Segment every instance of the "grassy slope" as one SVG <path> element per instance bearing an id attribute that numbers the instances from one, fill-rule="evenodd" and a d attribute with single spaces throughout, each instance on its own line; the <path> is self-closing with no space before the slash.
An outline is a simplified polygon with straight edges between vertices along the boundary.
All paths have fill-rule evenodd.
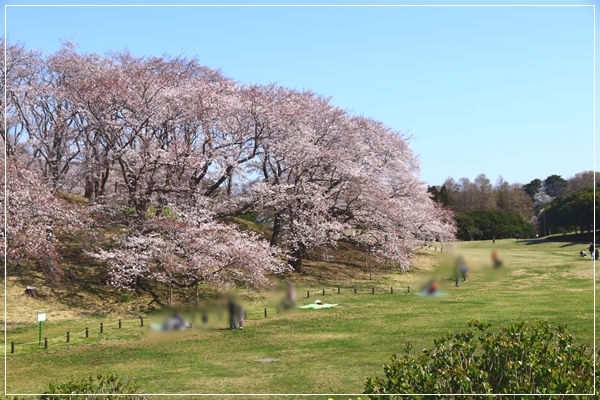
<path id="1" fill-rule="evenodd" d="M 68 345 L 60 341 L 52 342 L 49 350 L 38 349 L 33 345 L 18 347 L 17 354 L 8 356 L 8 392 L 40 392 L 51 380 L 63 380 L 74 374 L 112 371 L 136 377 L 148 393 L 356 393 L 362 391 L 364 377 L 381 374 L 381 366 L 393 352 L 401 352 L 406 341 L 411 341 L 417 351 L 448 330 L 463 329 L 469 319 L 476 318 L 498 325 L 543 318 L 556 323 L 567 323 L 579 342 L 592 343 L 593 263 L 588 259 L 579 259 L 577 252 L 587 246 L 556 242 L 519 242 L 501 239 L 495 246 L 505 263 L 505 274 L 490 275 L 488 261 L 492 246 L 490 242 L 463 243 L 459 246 L 470 267 L 468 281 L 456 289 L 449 280 L 444 281 L 448 297 L 429 299 L 396 291 L 394 295 L 381 293 L 374 296 L 364 291 L 356 295 L 348 288 L 339 295 L 331 293 L 317 298 L 341 304 L 337 308 L 315 311 L 298 310 L 264 319 L 260 315 L 270 293 L 262 293 L 250 295 L 249 320 L 244 331 L 233 332 L 222 329 L 185 331 L 160 344 L 147 330 L 137 327 L 138 322 L 128 322 L 121 331 L 110 325 L 102 336 L 96 330 L 100 321 L 114 322 L 119 310 L 104 318 L 78 315 L 67 307 L 64 312 L 74 314 L 54 318 L 46 324 L 45 336 L 55 337 L 93 326 L 91 338 L 84 340 L 81 334 Z M 420 250 L 413 269 L 406 273 L 391 272 L 375 274 L 369 282 L 357 249 L 343 248 L 335 255 L 338 263 L 307 262 L 305 273 L 293 276 L 301 293 L 331 284 L 404 288 L 433 273 L 439 276 L 441 257 L 439 252 Z M 32 325 L 8 331 L 8 341 L 36 341 L 36 326 Z M 27 300 L 27 306 L 15 305 L 9 284 L 9 309 L 17 307 L 31 319 L 33 310 L 46 310 L 47 302 Z M 265 357 L 281 358 L 277 363 L 261 364 L 253 361 Z M 349 258 L 349 265 L 340 263 L 345 256 Z"/>

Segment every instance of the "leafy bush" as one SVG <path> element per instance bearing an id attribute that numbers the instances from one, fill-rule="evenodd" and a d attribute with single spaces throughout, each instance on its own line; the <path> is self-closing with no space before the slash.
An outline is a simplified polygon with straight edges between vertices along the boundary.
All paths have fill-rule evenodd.
<path id="1" fill-rule="evenodd" d="M 68 399 L 103 400 L 115 399 L 111 394 L 127 395 L 125 396 L 118 396 L 119 399 L 128 400 L 144 400 L 148 398 L 145 395 L 138 393 L 139 386 L 128 377 L 120 377 L 114 374 L 99 375 L 90 375 L 89 377 L 78 380 L 72 379 L 65 383 L 53 384 L 51 383 L 46 391 L 39 399 L 44 400 Z M 71 394 L 80 394 L 83 396 L 68 396 Z M 92 394 L 104 394 L 104 396 L 100 395 L 92 396 Z"/>
<path id="2" fill-rule="evenodd" d="M 367 378 L 365 392 L 373 399 L 391 400 L 395 398 L 384 394 L 416 394 L 412 396 L 397 397 L 402 399 L 441 398 L 445 396 L 418 396 L 417 394 L 435 393 L 452 394 L 480 394 L 472 397 L 477 399 L 492 398 L 490 394 L 508 394 L 499 398 L 514 398 L 510 394 L 578 394 L 593 393 L 594 367 L 593 355 L 586 345 L 574 346 L 572 335 L 566 333 L 565 324 L 553 329 L 548 322 L 537 321 L 533 325 L 516 324 L 503 328 L 497 333 L 492 332 L 489 325 L 476 321 L 470 321 L 467 331 L 447 334 L 434 342 L 434 348 L 424 349 L 419 357 L 410 356 L 411 344 L 407 343 L 405 356 L 392 355 L 390 364 L 383 365 L 386 378 Z"/>

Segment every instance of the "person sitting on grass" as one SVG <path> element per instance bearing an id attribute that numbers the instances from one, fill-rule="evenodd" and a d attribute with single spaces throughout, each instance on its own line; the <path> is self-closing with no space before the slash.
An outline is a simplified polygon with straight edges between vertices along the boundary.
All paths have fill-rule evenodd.
<path id="1" fill-rule="evenodd" d="M 426 293 L 429 295 L 433 295 L 438 291 L 439 287 L 438 283 L 434 280 L 436 279 L 431 279 L 428 283 L 426 287 Z"/>
<path id="2" fill-rule="evenodd" d="M 174 315 L 171 317 L 165 322 L 164 329 L 168 331 L 185 329 L 188 325 L 183 317 L 180 312 L 181 311 L 176 311 Z"/>

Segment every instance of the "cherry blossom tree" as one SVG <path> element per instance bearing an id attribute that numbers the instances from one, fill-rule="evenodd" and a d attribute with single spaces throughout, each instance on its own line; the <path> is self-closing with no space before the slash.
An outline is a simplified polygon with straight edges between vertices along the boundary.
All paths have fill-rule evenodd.
<path id="1" fill-rule="evenodd" d="M 243 284 L 252 287 L 264 287 L 269 286 L 268 274 L 280 274 L 289 268 L 279 260 L 279 251 L 253 233 L 240 231 L 231 225 L 227 225 L 214 221 L 212 213 L 189 209 L 154 218 L 137 225 L 119 238 L 111 250 L 107 251 L 99 249 L 91 255 L 106 261 L 109 266 L 109 283 L 120 288 L 153 291 L 149 282 L 158 282 L 168 286 L 187 288 L 194 286 L 201 282 L 209 282 L 219 287 Z"/>
<path id="2" fill-rule="evenodd" d="M 318 94 L 270 85 L 243 85 L 191 59 L 163 57 L 136 57 L 127 52 L 100 55 L 83 53 L 68 42 L 59 51 L 47 57 L 15 45 L 8 48 L 7 82 L 9 129 L 3 134 L 11 150 L 36 178 L 52 185 L 48 192 L 82 190 L 90 202 L 87 211 L 116 216 L 122 212 L 125 231 L 110 250 L 93 252 L 110 265 L 111 283 L 121 287 L 138 287 L 148 280 L 184 287 L 206 280 L 223 286 L 236 282 L 264 286 L 268 273 L 280 271 L 279 252 L 283 252 L 298 272 L 308 251 L 316 247 L 333 247 L 342 237 L 366 248 L 372 255 L 393 260 L 406 267 L 416 246 L 424 239 L 453 240 L 455 228 L 451 212 L 429 199 L 425 185 L 418 179 L 419 163 L 409 147 L 407 134 L 392 130 L 379 121 L 349 113 Z M 270 246 L 252 235 L 216 221 L 216 217 L 249 211 L 259 210 L 273 216 L 273 231 Z M 108 181 L 124 189 L 124 193 L 107 191 Z M 236 185 L 247 189 L 237 194 L 233 189 Z"/>
<path id="3" fill-rule="evenodd" d="M 56 231 L 62 229 L 71 229 L 78 226 L 80 219 L 76 211 L 54 195 L 50 186 L 41 180 L 30 170 L 26 168 L 13 157 L 9 157 L 8 162 L 0 161 L 0 169 L 6 168 L 7 177 L 5 189 L 3 179 L 1 183 L 1 190 L 7 192 L 6 215 L 4 215 L 4 198 L 0 210 L 2 221 L 6 217 L 7 261 L 12 264 L 28 260 L 36 262 L 48 278 L 58 285 L 63 274 L 59 263 L 60 257 L 56 247 L 57 243 Z"/>

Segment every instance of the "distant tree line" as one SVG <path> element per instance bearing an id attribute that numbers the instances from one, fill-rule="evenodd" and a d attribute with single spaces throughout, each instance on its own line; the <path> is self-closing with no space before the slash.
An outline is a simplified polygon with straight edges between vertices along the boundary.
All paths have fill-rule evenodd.
<path id="1" fill-rule="evenodd" d="M 594 212 L 594 192 L 593 187 L 587 187 L 572 193 L 560 195 L 554 198 L 541 212 L 538 218 L 543 227 L 549 231 L 557 233 L 563 233 L 575 231 L 581 233 L 585 231 L 590 232 L 593 228 L 594 213 L 596 218 L 600 218 L 600 193 L 596 193 L 596 207 Z"/>
<path id="2" fill-rule="evenodd" d="M 471 211 L 457 214 L 456 218 L 458 229 L 457 235 L 460 240 L 489 240 L 495 238 L 505 238 L 514 237 L 517 232 L 521 238 L 530 238 L 535 237 L 536 233 L 535 228 L 518 215 L 512 213 L 508 213 L 491 210 L 485 211 L 482 210 L 478 211 Z"/>
<path id="3" fill-rule="evenodd" d="M 591 231 L 593 222 L 593 186 L 600 181 L 600 173 L 587 171 L 576 174 L 567 180 L 558 175 L 551 175 L 543 180 L 537 178 L 526 184 L 506 182 L 501 175 L 493 185 L 485 174 L 478 175 L 473 182 L 464 177 L 456 181 L 450 177 L 440 186 L 429 186 L 428 191 L 432 200 L 454 210 L 458 229 L 458 237 L 462 240 L 473 240 L 514 237 L 517 233 L 523 238 L 536 236 L 536 231 L 543 236 L 550 233 Z"/>

